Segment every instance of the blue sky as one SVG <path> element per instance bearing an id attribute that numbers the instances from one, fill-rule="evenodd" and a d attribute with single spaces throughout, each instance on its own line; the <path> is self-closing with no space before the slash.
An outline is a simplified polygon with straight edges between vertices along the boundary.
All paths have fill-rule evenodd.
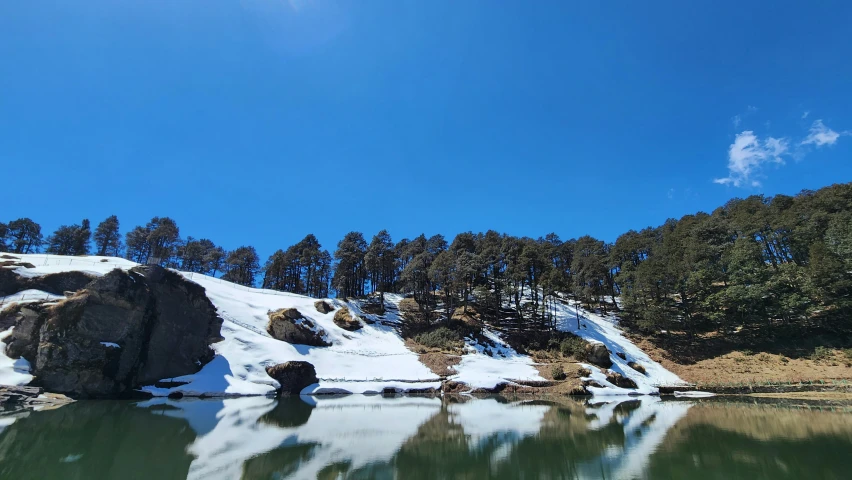
<path id="1" fill-rule="evenodd" d="M 175 218 L 184 236 L 207 237 L 229 248 L 251 243 L 264 256 L 313 232 L 330 250 L 348 230 L 363 231 L 368 238 L 385 227 L 396 240 L 421 234 L 492 230 L 535 237 L 553 231 L 565 239 L 588 234 L 611 241 L 624 231 L 662 223 L 667 218 L 715 208 L 734 196 L 798 192 L 852 179 L 852 35 L 850 2 L 615 2 L 225 0 L 91 0 L 83 1 L 0 2 L 0 176 L 4 181 L 3 222 L 27 215 L 51 231 L 60 224 L 118 215 L 125 231 L 157 215 Z"/>

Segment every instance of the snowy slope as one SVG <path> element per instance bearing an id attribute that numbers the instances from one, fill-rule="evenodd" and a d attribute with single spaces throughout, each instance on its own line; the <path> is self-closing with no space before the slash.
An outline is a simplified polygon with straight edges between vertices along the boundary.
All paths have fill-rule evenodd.
<path id="1" fill-rule="evenodd" d="M 320 382 L 303 393 L 357 393 L 380 392 L 388 387 L 399 391 L 440 387 L 440 380 L 419 361 L 417 355 L 406 348 L 401 338 L 392 328 L 377 323 L 353 332 L 344 331 L 332 322 L 333 313 L 321 314 L 313 307 L 316 299 L 288 293 L 245 287 L 198 274 L 182 273 L 185 277 L 205 287 L 207 295 L 225 321 L 221 331 L 224 340 L 212 345 L 217 354 L 214 359 L 195 374 L 169 380 L 189 383 L 170 389 L 147 387 L 143 389 L 155 395 L 167 395 L 175 390 L 188 395 L 228 396 L 233 395 L 260 395 L 272 393 L 278 385 L 265 371 L 266 366 L 293 360 L 305 360 L 315 365 Z M 269 310 L 294 307 L 325 330 L 333 345 L 329 347 L 294 345 L 274 339 L 266 333 Z M 31 277 L 66 271 L 78 270 L 102 276 L 115 268 L 130 269 L 138 264 L 123 259 L 98 257 L 73 257 L 49 255 L 16 255 L 21 261 L 33 264 L 35 268 L 17 267 L 16 274 Z M 0 358 L 0 381 L 16 384 L 25 384 L 31 380 L 25 360 L 11 360 L 3 354 Z M 337 308 L 343 305 L 339 300 L 328 300 Z M 25 292 L 9 298 L 14 301 Z M 349 305 L 357 312 L 357 305 Z"/>
<path id="2" fill-rule="evenodd" d="M 188 395 L 225 396 L 270 394 L 279 385 L 265 373 L 265 367 L 291 360 L 305 360 L 315 365 L 320 382 L 302 392 L 308 394 L 333 393 L 368 393 L 391 389 L 399 391 L 440 387 L 440 380 L 407 348 L 394 327 L 400 320 L 397 307 L 402 295 L 385 294 L 385 301 L 392 305 L 382 317 L 363 314 L 358 301 L 328 300 L 336 309 L 346 304 L 355 315 L 363 315 L 375 321 L 356 332 L 347 332 L 332 322 L 334 312 L 322 315 L 313 306 L 316 299 L 294 294 L 246 287 L 199 274 L 181 273 L 188 279 L 202 285 L 224 321 L 221 332 L 224 340 L 213 345 L 216 357 L 195 374 L 168 380 L 188 383 L 171 389 L 148 387 L 143 389 L 159 397 L 176 391 Z M 592 378 L 606 388 L 589 388 L 596 395 L 621 395 L 631 393 L 655 393 L 656 385 L 682 383 L 679 378 L 655 362 L 623 336 L 614 317 L 605 317 L 579 308 L 581 322 L 586 328 L 576 329 L 576 307 L 572 304 L 556 304 L 557 326 L 589 340 L 603 342 L 612 353 L 613 370 L 633 379 L 640 387 L 635 391 L 615 387 L 605 381 L 604 374 L 592 365 Z M 503 341 L 495 331 L 485 328 L 482 334 L 490 344 L 481 344 L 470 338 L 466 339 L 465 353 L 450 380 L 464 383 L 473 388 L 492 388 L 501 383 L 516 381 L 542 381 L 530 356 L 519 354 Z M 17 274 L 30 277 L 75 270 L 102 276 L 115 268 L 128 269 L 138 265 L 125 259 L 93 256 L 75 257 L 38 254 L 16 255 L 21 261 L 33 264 L 34 268 L 16 267 Z M 271 338 L 266 332 L 269 311 L 294 307 L 326 331 L 331 347 L 294 345 Z M 3 354 L 5 346 L 1 341 L 11 333 L 11 329 L 0 334 L 0 384 L 25 384 L 32 380 L 26 359 L 10 359 Z M 59 298 L 40 291 L 25 291 L 0 300 L 0 307 L 14 301 L 30 301 Z M 624 352 L 628 360 L 637 361 L 647 369 L 647 376 L 634 371 L 614 352 Z"/>
<path id="3" fill-rule="evenodd" d="M 623 395 L 632 392 L 646 394 L 657 393 L 659 385 L 685 384 L 683 380 L 653 360 L 643 351 L 626 338 L 618 327 L 617 317 L 611 314 L 606 316 L 585 310 L 576 302 L 571 301 L 569 305 L 557 302 L 555 306 L 558 330 L 570 332 L 592 342 L 601 342 L 608 348 L 613 365 L 610 369 L 634 380 L 638 387 L 635 391 L 617 387 L 606 381 L 604 373 L 595 365 L 582 364 L 593 372 L 590 379 L 602 384 L 606 388 L 586 387 L 593 395 Z M 629 361 L 637 362 L 647 370 L 645 375 L 628 366 Z M 616 352 L 624 352 L 626 360 L 619 357 Z M 577 329 L 577 318 L 579 314 L 581 327 Z"/>

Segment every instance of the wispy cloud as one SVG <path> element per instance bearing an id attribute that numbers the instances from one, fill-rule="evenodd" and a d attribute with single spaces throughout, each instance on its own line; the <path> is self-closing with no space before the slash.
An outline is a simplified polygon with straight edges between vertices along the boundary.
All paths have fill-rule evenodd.
<path id="1" fill-rule="evenodd" d="M 667 196 L 668 199 L 672 199 L 674 198 L 675 190 L 674 188 L 670 188 L 668 191 Z"/>
<path id="2" fill-rule="evenodd" d="M 800 162 L 814 147 L 819 148 L 826 145 L 834 145 L 841 136 L 852 135 L 852 131 L 846 131 L 838 132 L 825 125 L 821 118 L 813 121 L 807 135 L 800 141 L 793 142 L 789 137 L 778 138 L 770 136 L 762 137 L 750 130 L 744 131 L 737 135 L 729 148 L 728 157 L 728 177 L 713 179 L 715 183 L 737 187 L 751 186 L 756 187 L 761 185 L 757 178 L 762 176 L 765 165 L 769 163 L 784 164 L 784 159 L 790 157 Z M 809 111 L 802 115 L 803 119 L 809 116 Z"/>
<path id="3" fill-rule="evenodd" d="M 819 119 L 814 121 L 809 130 L 809 134 L 805 138 L 799 145 L 814 145 L 817 147 L 821 147 L 825 145 L 834 145 L 842 134 L 847 134 L 847 132 L 839 133 L 826 126 L 821 119 Z"/>
<path id="4" fill-rule="evenodd" d="M 742 117 L 740 115 L 736 115 L 732 117 L 731 120 L 735 128 L 739 128 L 740 125 L 742 121 Z"/>
<path id="5" fill-rule="evenodd" d="M 811 111 L 805 111 L 800 118 L 804 120 L 805 119 L 809 116 L 810 112 Z"/>
<path id="6" fill-rule="evenodd" d="M 768 137 L 761 139 L 752 131 L 744 131 L 736 136 L 734 143 L 730 146 L 728 156 L 728 167 L 729 173 L 728 177 L 714 179 L 715 183 L 739 187 L 748 185 L 753 186 L 759 186 L 760 182 L 754 178 L 766 163 L 784 164 L 783 156 L 789 153 L 789 140 L 785 138 Z"/>

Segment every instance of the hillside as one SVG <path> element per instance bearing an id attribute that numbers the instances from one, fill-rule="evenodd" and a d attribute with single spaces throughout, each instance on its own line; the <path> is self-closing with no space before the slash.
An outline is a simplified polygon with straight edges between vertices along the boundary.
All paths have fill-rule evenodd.
<path id="1" fill-rule="evenodd" d="M 400 334 L 399 306 L 403 295 L 385 294 L 384 315 L 363 312 L 364 300 L 327 299 L 336 310 L 344 306 L 363 321 L 363 328 L 352 332 L 340 328 L 333 321 L 334 312 L 320 313 L 314 306 L 315 298 L 283 292 L 252 288 L 195 273 L 181 273 L 184 277 L 202 286 L 224 322 L 221 328 L 222 341 L 211 345 L 217 355 L 194 375 L 162 380 L 181 385 L 164 388 L 149 386 L 142 389 L 156 396 L 163 396 L 178 392 L 190 396 L 222 396 L 271 394 L 279 385 L 266 372 L 265 367 L 293 360 L 306 360 L 316 367 L 319 383 L 305 389 L 305 394 L 348 393 L 378 393 L 389 389 L 401 392 L 440 388 L 442 379 L 418 360 L 418 355 L 410 350 Z M 597 382 L 587 390 L 596 395 L 654 393 L 658 384 L 681 383 L 680 379 L 657 363 L 621 334 L 615 316 L 592 313 L 571 302 L 562 302 L 553 307 L 556 328 L 607 346 L 613 364 L 611 370 L 633 380 L 638 386 L 636 390 L 619 388 L 608 381 L 604 373 L 594 365 L 582 364 L 592 373 L 583 380 Z M 463 383 L 467 389 L 492 389 L 500 385 L 544 381 L 530 356 L 519 353 L 505 342 L 498 331 L 486 325 L 477 338 L 467 337 L 460 361 L 447 376 L 445 380 Z M 78 271 L 100 276 L 116 268 L 128 270 L 138 264 L 120 258 L 91 256 L 79 257 L 33 254 L 5 255 L 6 267 L 20 276 L 33 278 L 59 272 Z M 324 331 L 331 345 L 327 347 L 296 345 L 274 339 L 267 332 L 268 312 L 293 307 Z M 32 380 L 26 359 L 8 359 L 0 356 L 0 383 L 25 384 Z M 27 290 L 0 299 L 0 309 L 13 302 L 60 301 L 62 297 L 37 290 Z M 645 366 L 646 374 L 642 374 L 626 365 L 629 360 Z M 11 333 L 11 329 L 3 333 L 4 338 Z M 577 328 L 579 314 L 581 327 Z"/>

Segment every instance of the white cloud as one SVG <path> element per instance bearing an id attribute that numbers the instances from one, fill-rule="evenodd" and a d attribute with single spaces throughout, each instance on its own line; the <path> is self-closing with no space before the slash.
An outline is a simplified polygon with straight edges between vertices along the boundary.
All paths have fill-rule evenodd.
<path id="1" fill-rule="evenodd" d="M 819 119 L 814 121 L 810 128 L 808 136 L 799 145 L 810 145 L 812 144 L 818 147 L 825 145 L 832 145 L 836 143 L 841 134 L 831 129 L 824 125 L 821 119 Z"/>
<path id="2" fill-rule="evenodd" d="M 805 111 L 802 115 L 801 119 L 805 119 L 809 116 L 810 112 L 811 111 Z"/>
<path id="3" fill-rule="evenodd" d="M 729 156 L 728 165 L 729 173 L 728 177 L 714 179 L 715 183 L 740 187 L 744 185 L 759 186 L 759 182 L 751 177 L 758 174 L 764 163 L 784 163 L 782 156 L 788 153 L 789 141 L 785 138 L 768 137 L 762 141 L 753 131 L 744 131 L 738 134 L 729 149 Z"/>

